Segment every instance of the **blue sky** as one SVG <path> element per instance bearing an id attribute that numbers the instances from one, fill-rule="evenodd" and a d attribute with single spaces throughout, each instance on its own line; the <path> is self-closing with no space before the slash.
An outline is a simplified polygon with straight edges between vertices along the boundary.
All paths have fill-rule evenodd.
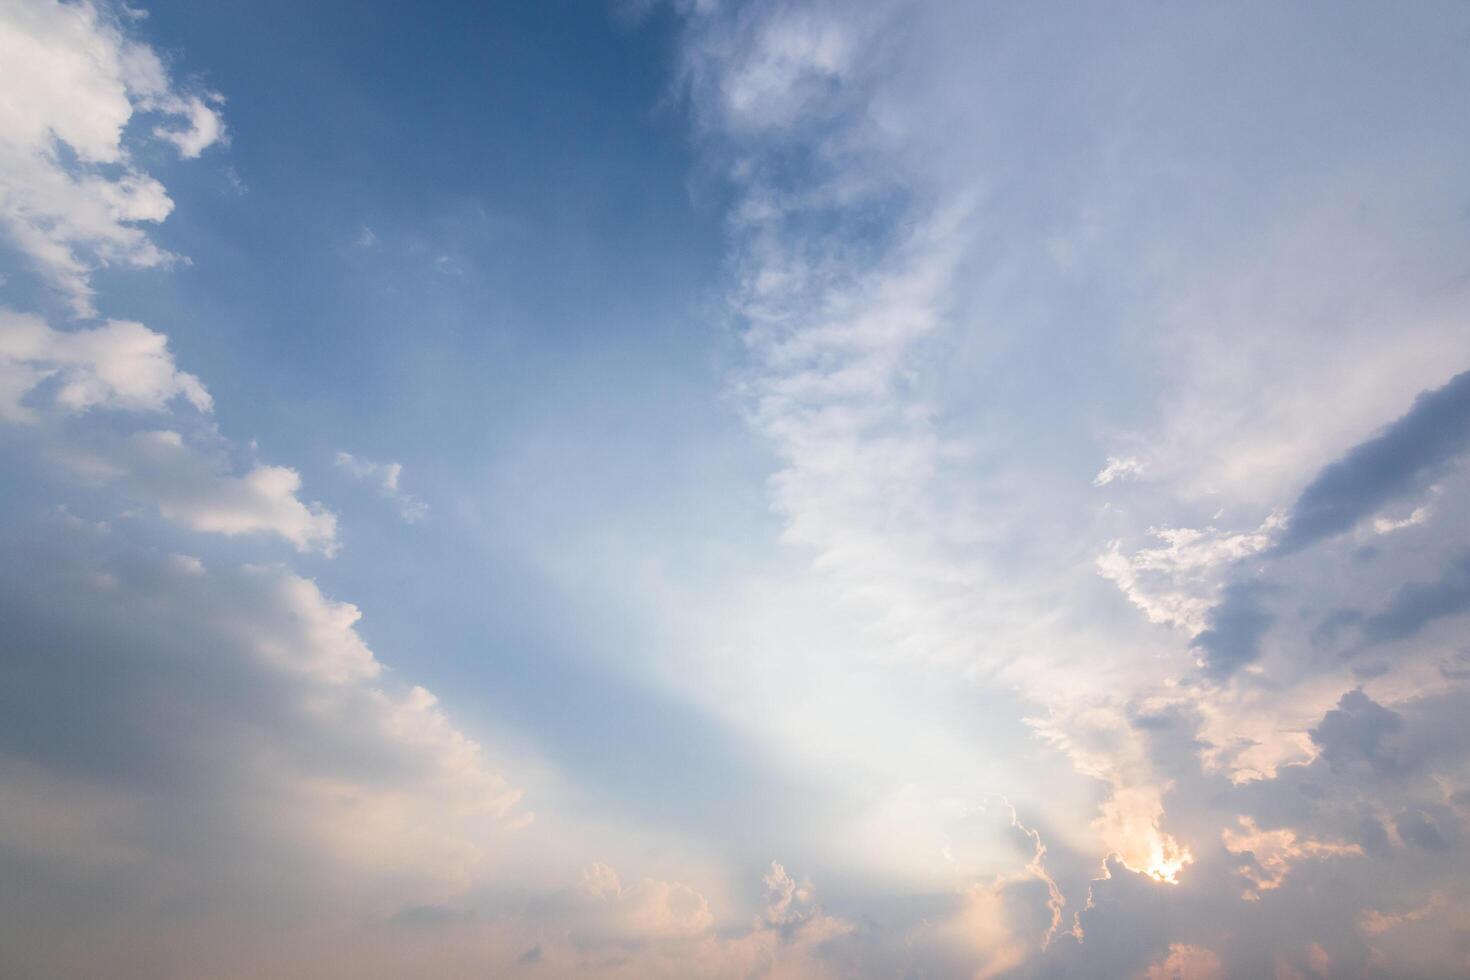
<path id="1" fill-rule="evenodd" d="M 458 4 L 214 4 L 9 0 L 0 9 L 0 542 L 0 972 L 15 976 L 1034 977 L 1456 976 L 1470 965 L 1470 761 L 1466 469 L 1470 438 L 1468 15 L 1458 4 L 1001 5 L 909 0 Z"/>

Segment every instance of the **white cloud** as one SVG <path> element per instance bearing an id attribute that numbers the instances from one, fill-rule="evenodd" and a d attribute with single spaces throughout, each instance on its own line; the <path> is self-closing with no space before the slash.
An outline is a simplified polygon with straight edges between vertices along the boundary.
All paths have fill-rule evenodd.
<path id="1" fill-rule="evenodd" d="M 174 398 L 182 398 L 205 413 L 212 409 L 212 398 L 197 377 L 177 369 L 165 337 L 136 322 L 111 320 L 94 328 L 62 332 L 48 326 L 41 318 L 0 307 L 0 419 L 15 422 L 32 421 L 35 413 L 22 402 L 43 383 L 53 382 L 52 402 L 64 411 L 81 412 L 96 408 L 162 412 Z"/>
<path id="2" fill-rule="evenodd" d="M 250 533 L 275 533 L 301 550 L 333 554 L 337 547 L 336 516 L 318 504 L 304 502 L 296 496 L 302 482 L 295 469 L 258 464 L 237 477 L 224 456 L 190 448 L 179 431 L 168 429 L 137 432 L 122 440 L 104 435 L 99 449 L 96 439 L 54 427 L 47 430 L 48 452 L 84 478 L 99 483 L 122 481 L 133 499 L 155 506 L 161 515 L 193 530 L 232 536 Z M 0 307 L 0 421 L 37 424 L 43 415 L 67 415 L 99 411 L 166 412 L 180 398 L 202 413 L 212 411 L 212 398 L 199 378 L 177 368 L 165 336 L 135 322 L 110 320 L 97 327 L 63 331 L 52 328 L 42 318 Z"/>
<path id="3" fill-rule="evenodd" d="M 154 131 L 190 158 L 224 136 L 219 116 L 202 97 L 175 92 L 159 57 L 148 47 L 131 40 L 107 12 L 90 2 L 54 3 L 29 0 L 0 7 L 0 88 L 10 95 L 0 103 L 0 221 L 12 242 L 82 316 L 94 313 L 89 273 L 94 264 L 152 267 L 175 259 L 153 243 L 139 224 L 163 221 L 174 206 L 160 183 L 135 167 L 124 141 L 125 128 L 137 113 L 183 117 L 184 129 L 159 127 Z"/>
<path id="4" fill-rule="evenodd" d="M 1257 900 L 1261 891 L 1279 888 L 1295 864 L 1303 860 L 1362 854 L 1364 850 L 1358 845 L 1299 838 L 1296 832 L 1288 827 L 1262 831 L 1250 817 L 1241 817 L 1239 829 L 1227 827 L 1221 832 L 1224 846 L 1231 854 L 1242 858 L 1241 874 L 1250 884 L 1243 896 L 1248 900 Z"/>
<path id="5" fill-rule="evenodd" d="M 259 464 L 236 477 L 224 456 L 192 448 L 176 430 L 156 430 L 136 433 L 103 449 L 57 448 L 52 452 L 78 474 L 103 482 L 121 481 L 130 498 L 155 507 L 162 516 L 194 531 L 232 536 L 256 533 L 276 534 L 291 542 L 299 552 L 317 551 L 330 556 L 338 549 L 336 516 L 318 503 L 303 501 L 296 496 L 302 482 L 295 469 Z"/>
<path id="6" fill-rule="evenodd" d="M 401 487 L 402 464 L 397 462 L 375 462 L 339 450 L 335 457 L 336 465 L 357 479 L 376 483 L 384 496 L 396 505 L 403 520 L 408 523 L 416 523 L 428 516 L 429 507 Z"/>
<path id="7" fill-rule="evenodd" d="M 1093 485 L 1097 487 L 1105 486 L 1115 481 L 1119 481 L 1138 477 L 1144 470 L 1144 465 L 1135 457 L 1123 457 L 1109 456 L 1103 469 L 1094 477 Z"/>
<path id="8" fill-rule="evenodd" d="M 154 128 L 154 135 L 175 145 L 181 156 L 190 159 L 199 157 L 202 151 L 215 144 L 226 141 L 226 134 L 220 114 L 209 104 L 221 105 L 224 98 L 212 92 L 206 99 L 198 96 L 189 96 L 185 98 L 171 97 L 161 104 L 169 113 L 182 116 L 187 124 L 183 129 Z"/>
<path id="9" fill-rule="evenodd" d="M 1405 517 L 1398 519 L 1380 517 L 1373 519 L 1372 526 L 1374 532 L 1381 535 L 1411 527 L 1420 526 L 1427 522 L 1430 515 L 1430 509 L 1427 505 L 1415 508 Z"/>
<path id="10" fill-rule="evenodd" d="M 1112 582 L 1153 622 L 1179 627 L 1194 637 L 1206 628 L 1207 616 L 1237 562 L 1258 554 L 1270 546 L 1284 521 L 1279 514 L 1273 514 L 1255 530 L 1240 532 L 1222 531 L 1210 525 L 1202 529 L 1150 527 L 1147 534 L 1163 542 L 1159 547 L 1141 549 L 1128 556 L 1122 552 L 1122 543 L 1114 540 L 1096 560 L 1098 573 Z"/>
<path id="11" fill-rule="evenodd" d="M 793 123 L 815 102 L 838 89 L 856 53 L 855 18 L 840 18 L 807 10 L 796 9 L 751 21 L 749 37 L 732 50 L 732 59 L 717 81 L 727 121 L 738 127 L 771 127 Z"/>

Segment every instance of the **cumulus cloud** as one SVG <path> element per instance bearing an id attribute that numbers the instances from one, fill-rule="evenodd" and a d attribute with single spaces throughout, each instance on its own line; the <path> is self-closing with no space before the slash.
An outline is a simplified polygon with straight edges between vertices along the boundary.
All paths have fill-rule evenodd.
<path id="1" fill-rule="evenodd" d="M 714 921 L 706 898 L 683 883 L 648 878 L 625 888 L 611 867 L 599 862 L 586 869 L 579 884 L 579 892 L 590 899 L 592 905 L 584 910 L 588 914 L 580 929 L 587 941 L 621 942 L 684 938 L 701 935 L 710 930 Z"/>
<path id="2" fill-rule="evenodd" d="M 1390 772 L 1398 766 L 1394 751 L 1384 740 L 1402 728 L 1402 717 L 1377 703 L 1360 689 L 1355 689 L 1344 694 L 1336 706 L 1324 715 L 1319 725 L 1310 731 L 1311 739 L 1321 750 L 1321 758 L 1336 771 L 1360 765 L 1377 774 Z"/>
<path id="3" fill-rule="evenodd" d="M 169 113 L 183 118 L 185 125 L 181 128 L 156 127 L 153 132 L 155 136 L 173 144 L 184 158 L 190 159 L 197 158 L 206 149 L 225 140 L 226 134 L 220 114 L 214 107 L 223 104 L 223 97 L 214 92 L 204 97 L 193 95 L 186 97 L 170 95 L 158 104 Z"/>
<path id="4" fill-rule="evenodd" d="M 297 471 L 283 466 L 257 465 L 236 476 L 222 453 L 194 449 L 177 430 L 141 431 L 98 450 L 72 448 L 56 451 L 64 463 L 77 473 L 102 482 L 120 481 L 131 498 L 154 507 L 162 516 L 192 530 L 230 536 L 263 533 L 279 535 L 303 552 L 317 551 L 331 557 L 338 549 L 336 516 L 317 502 L 303 502 L 297 495 L 302 482 Z"/>
<path id="5" fill-rule="evenodd" d="M 47 452 L 91 483 L 121 482 L 135 500 L 155 507 L 162 516 L 193 530 L 228 535 L 271 532 L 287 539 L 299 550 L 332 554 L 337 548 L 336 516 L 317 503 L 299 500 L 300 476 L 293 468 L 257 464 L 238 477 L 223 452 L 196 449 L 175 429 L 143 430 L 120 439 L 99 426 L 94 434 L 56 425 L 46 425 Z M 94 328 L 56 330 L 38 316 L 0 307 L 0 421 L 25 424 L 102 412 L 166 413 L 180 400 L 201 412 L 212 412 L 213 400 L 199 377 L 178 368 L 165 336 L 135 322 L 110 320 Z M 417 513 L 417 502 L 405 497 L 410 512 Z"/>
<path id="6" fill-rule="evenodd" d="M 1303 860 L 1362 854 L 1362 848 L 1357 845 L 1298 838 L 1297 833 L 1288 828 L 1261 830 L 1250 817 L 1242 817 L 1238 828 L 1225 828 L 1222 837 L 1226 850 L 1238 860 L 1241 874 L 1250 885 L 1244 895 L 1247 900 L 1257 900 L 1260 891 L 1279 888 L 1295 863 Z"/>
<path id="7" fill-rule="evenodd" d="M 161 183 L 136 167 L 125 140 L 125 131 L 136 114 L 182 119 L 183 127 L 161 125 L 154 131 L 190 158 L 223 138 L 223 127 L 209 97 L 182 94 L 174 88 L 159 57 L 150 47 L 130 39 L 108 8 L 88 2 L 64 3 L 8 3 L 0 13 L 0 87 L 11 94 L 0 110 L 0 221 L 9 240 L 82 316 L 94 313 L 90 275 L 93 265 L 162 266 L 175 258 L 157 246 L 140 225 L 163 221 L 174 207 Z"/>
<path id="8" fill-rule="evenodd" d="M 64 411 L 81 412 L 96 408 L 162 412 L 173 398 L 182 398 L 203 413 L 212 410 L 212 399 L 199 378 L 177 369 L 165 336 L 135 322 L 111 320 L 95 328 L 70 331 L 55 330 L 39 317 L 0 307 L 0 419 L 13 422 L 33 421 L 35 414 L 23 401 L 45 383 L 52 385 L 51 402 Z"/>
<path id="9" fill-rule="evenodd" d="M 196 560 L 79 542 L 66 558 L 54 541 L 11 544 L 26 554 L 25 573 L 11 564 L 4 583 L 3 641 L 15 683 L 6 686 L 0 731 L 0 795 L 19 794 L 31 803 L 0 814 L 1 861 L 13 872 L 45 850 L 67 855 L 37 880 L 37 905 L 5 898 L 10 914 L 47 915 L 45 900 L 61 882 L 53 874 L 82 876 L 97 888 L 154 896 L 159 903 L 124 903 L 103 917 L 117 923 L 147 921 L 172 901 L 195 905 L 201 917 L 233 912 L 255 917 L 280 900 L 355 906 L 362 915 L 414 894 L 427 901 L 458 893 L 505 845 L 500 839 L 529 820 L 516 791 L 485 758 L 482 748 L 453 725 L 427 690 L 391 681 L 355 629 L 361 612 L 324 594 L 317 585 L 278 566 L 210 567 Z M 53 830 L 35 833 L 48 802 L 87 801 Z"/>
<path id="10" fill-rule="evenodd" d="M 1259 528 L 1244 532 L 1223 531 L 1215 527 L 1193 528 L 1150 527 L 1147 533 L 1163 544 L 1124 555 L 1121 541 L 1112 541 L 1096 561 L 1099 574 L 1113 582 L 1152 622 L 1180 627 L 1196 637 L 1210 627 L 1211 616 L 1236 564 L 1269 548 L 1281 519 L 1273 514 Z"/>

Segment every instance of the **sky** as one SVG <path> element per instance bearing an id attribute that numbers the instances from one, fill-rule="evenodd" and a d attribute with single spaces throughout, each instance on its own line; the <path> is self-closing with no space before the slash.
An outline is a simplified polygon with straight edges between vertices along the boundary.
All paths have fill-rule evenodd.
<path id="1" fill-rule="evenodd" d="M 1016 978 L 1449 977 L 1470 974 L 1470 116 L 1470 7 L 1452 2 L 1004 4 L 963 0 L 571 0 L 486 4 L 0 0 L 0 955 L 7 978 Z"/>

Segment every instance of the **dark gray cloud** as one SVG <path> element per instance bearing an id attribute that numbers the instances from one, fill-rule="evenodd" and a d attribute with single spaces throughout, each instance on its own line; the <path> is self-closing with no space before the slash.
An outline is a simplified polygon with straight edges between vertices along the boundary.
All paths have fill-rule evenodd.
<path id="1" fill-rule="evenodd" d="M 1335 708 L 1327 712 L 1318 726 L 1310 731 L 1311 740 L 1322 749 L 1322 758 L 1336 771 L 1365 766 L 1370 770 L 1381 774 L 1395 770 L 1398 766 L 1397 756 L 1384 740 L 1403 729 L 1403 720 L 1399 715 L 1374 701 L 1359 688 L 1345 693 Z"/>
<path id="2" fill-rule="evenodd" d="M 1260 641 L 1274 621 L 1274 616 L 1261 605 L 1260 598 L 1263 587 L 1256 583 L 1236 582 L 1226 588 L 1222 600 L 1209 613 L 1209 628 L 1194 638 L 1192 645 L 1204 654 L 1206 674 L 1216 679 L 1226 679 L 1241 667 L 1255 660 L 1260 655 Z"/>
<path id="3" fill-rule="evenodd" d="M 1470 610 L 1470 552 L 1453 560 L 1438 581 L 1406 584 L 1398 589 L 1387 607 L 1365 621 L 1363 629 L 1365 639 L 1372 643 L 1383 643 L 1414 635 L 1433 621 Z"/>
<path id="4" fill-rule="evenodd" d="M 1401 838 L 1407 842 L 1429 851 L 1443 851 L 1449 849 L 1458 836 L 1455 816 L 1449 808 L 1442 805 L 1429 805 L 1421 807 L 1412 807 L 1399 814 L 1395 821 L 1395 826 Z"/>
<path id="5" fill-rule="evenodd" d="M 1420 394 L 1409 411 L 1378 435 L 1354 447 L 1343 458 L 1325 467 L 1300 495 L 1290 510 L 1287 530 L 1273 550 L 1277 554 L 1290 554 L 1349 528 L 1397 496 L 1422 486 L 1439 468 L 1470 447 L 1470 370 L 1457 375 L 1442 387 Z"/>

